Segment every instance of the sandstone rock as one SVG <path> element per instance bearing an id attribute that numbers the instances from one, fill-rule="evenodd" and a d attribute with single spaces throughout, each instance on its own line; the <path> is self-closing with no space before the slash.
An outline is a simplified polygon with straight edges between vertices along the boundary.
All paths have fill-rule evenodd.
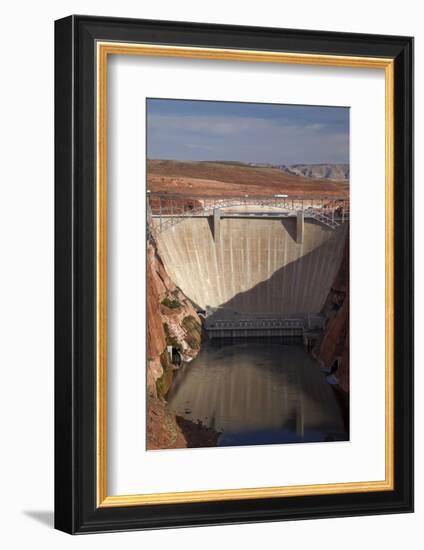
<path id="1" fill-rule="evenodd" d="M 148 395 L 147 418 L 147 431 L 148 449 L 175 448 L 187 447 L 187 442 L 174 416 L 167 409 L 166 402 L 161 399 L 166 393 L 172 378 L 172 371 L 167 356 L 167 345 L 172 345 L 179 350 L 183 360 L 188 361 L 197 355 L 199 350 L 193 343 L 197 342 L 192 331 L 197 327 L 201 333 L 201 325 L 200 320 L 192 304 L 168 276 L 158 252 L 154 240 L 148 243 L 147 258 L 147 389 Z"/>
<path id="2" fill-rule="evenodd" d="M 338 368 L 335 374 L 340 386 L 345 392 L 349 393 L 349 241 L 347 239 L 341 264 L 322 312 L 326 315 L 328 320 L 326 329 L 322 339 L 315 348 L 314 353 L 323 367 L 330 369 L 337 362 Z"/>

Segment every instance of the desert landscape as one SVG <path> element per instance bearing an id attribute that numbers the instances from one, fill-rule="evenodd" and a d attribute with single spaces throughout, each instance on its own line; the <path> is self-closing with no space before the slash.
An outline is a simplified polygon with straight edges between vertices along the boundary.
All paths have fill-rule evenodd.
<path id="1" fill-rule="evenodd" d="M 335 180 L 333 176 L 347 173 L 344 165 L 325 165 L 325 170 L 322 169 L 324 165 L 309 165 L 309 170 L 304 170 L 305 174 L 311 174 L 311 177 L 300 172 L 300 166 L 290 168 L 284 165 L 280 168 L 265 166 L 259 166 L 233 162 L 204 162 L 161 160 L 147 160 L 147 182 L 148 190 L 152 192 L 196 196 L 214 196 L 219 197 L 242 196 L 246 194 L 261 196 L 273 196 L 277 194 L 286 194 L 298 196 L 332 197 L 349 196 L 349 181 L 345 179 Z M 317 178 L 316 173 L 324 173 L 325 177 Z"/>

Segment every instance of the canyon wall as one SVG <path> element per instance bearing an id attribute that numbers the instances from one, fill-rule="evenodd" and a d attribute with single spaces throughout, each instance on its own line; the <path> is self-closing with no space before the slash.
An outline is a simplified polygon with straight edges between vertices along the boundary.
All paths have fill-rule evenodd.
<path id="1" fill-rule="evenodd" d="M 349 393 L 349 240 L 346 239 L 342 261 L 330 290 L 322 311 L 327 318 L 327 326 L 322 338 L 317 344 L 313 353 L 324 368 L 329 369 L 333 367 L 336 361 L 338 366 L 335 375 L 340 386 L 345 392 Z"/>
<path id="2" fill-rule="evenodd" d="M 189 299 L 202 308 L 221 306 L 244 313 L 255 312 L 280 313 L 284 314 L 318 312 L 322 309 L 340 265 L 348 228 L 347 224 L 333 230 L 313 220 L 305 220 L 304 239 L 302 245 L 296 242 L 296 219 L 277 220 L 269 219 L 249 219 L 225 218 L 220 220 L 220 237 L 216 243 L 208 218 L 189 218 L 158 234 L 158 245 L 167 273 Z"/>
<path id="3" fill-rule="evenodd" d="M 186 447 L 183 433 L 177 423 L 175 416 L 171 415 L 167 409 L 164 397 L 172 382 L 172 376 L 173 368 L 167 350 L 167 345 L 171 345 L 174 349 L 178 351 L 183 360 L 188 361 L 196 356 L 200 348 L 201 330 L 200 320 L 192 304 L 168 276 L 158 253 L 155 242 L 151 241 L 148 245 L 147 254 L 147 432 L 147 449 Z"/>
<path id="4" fill-rule="evenodd" d="M 151 393 L 155 393 L 154 385 L 164 372 L 164 368 L 168 365 L 166 350 L 167 345 L 171 345 L 178 350 L 183 360 L 188 361 L 197 355 L 199 348 L 201 322 L 192 304 L 169 277 L 159 256 L 154 241 L 148 243 L 147 262 L 147 346 L 148 368 L 148 388 Z"/>

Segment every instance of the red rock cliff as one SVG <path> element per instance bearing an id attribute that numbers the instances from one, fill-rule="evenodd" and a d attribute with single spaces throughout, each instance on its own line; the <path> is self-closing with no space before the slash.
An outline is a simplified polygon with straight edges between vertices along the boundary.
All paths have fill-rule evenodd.
<path id="1" fill-rule="evenodd" d="M 147 263 L 147 346 L 148 368 L 148 390 L 155 394 L 154 387 L 157 381 L 163 374 L 164 359 L 160 357 L 166 352 L 166 346 L 171 345 L 178 350 L 185 361 L 189 361 L 197 355 L 199 349 L 201 328 L 201 322 L 192 304 L 187 298 L 176 286 L 169 277 L 165 269 L 153 240 L 148 244 Z"/>
<path id="2" fill-rule="evenodd" d="M 349 392 L 349 241 L 347 237 L 342 262 L 324 306 L 323 311 L 327 318 L 327 325 L 323 337 L 315 349 L 314 353 L 324 367 L 329 369 L 338 363 L 338 367 L 334 374 L 335 374 L 340 386 L 345 392 Z"/>
<path id="3" fill-rule="evenodd" d="M 148 244 L 147 257 L 147 406 L 147 444 L 149 449 L 180 447 L 185 446 L 183 434 L 175 419 L 167 409 L 164 397 L 172 381 L 172 368 L 167 351 L 167 345 L 171 345 L 178 352 L 184 361 L 189 361 L 195 357 L 200 349 L 201 333 L 201 322 L 192 304 L 171 280 L 166 272 L 155 243 L 152 239 Z"/>

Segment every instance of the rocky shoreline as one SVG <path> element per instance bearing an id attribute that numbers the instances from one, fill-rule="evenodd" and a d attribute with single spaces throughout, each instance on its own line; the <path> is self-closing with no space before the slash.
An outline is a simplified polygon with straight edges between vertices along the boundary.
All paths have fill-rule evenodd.
<path id="1" fill-rule="evenodd" d="M 181 416 L 175 416 L 169 410 L 166 401 L 158 398 L 150 397 L 148 402 L 147 413 L 147 450 L 153 450 L 187 448 L 212 447 L 217 446 L 219 432 L 205 426 L 200 422 L 194 422 L 186 419 Z"/>
<path id="2" fill-rule="evenodd" d="M 219 433 L 199 424 L 175 416 L 169 411 L 166 401 L 166 396 L 172 383 L 175 366 L 172 362 L 174 356 L 183 362 L 189 362 L 196 357 L 199 351 L 202 337 L 202 326 L 201 321 L 192 303 L 172 281 L 166 272 L 155 242 L 152 237 L 148 243 L 147 258 L 147 402 L 147 449 L 165 449 L 195 446 L 215 446 Z M 172 348 L 172 355 L 168 352 Z"/>

